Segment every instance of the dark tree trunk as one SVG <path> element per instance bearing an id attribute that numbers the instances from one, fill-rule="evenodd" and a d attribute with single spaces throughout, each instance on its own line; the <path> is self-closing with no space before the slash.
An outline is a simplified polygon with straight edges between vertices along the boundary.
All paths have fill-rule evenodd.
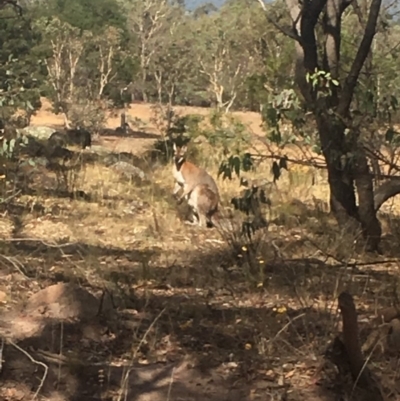
<path id="1" fill-rule="evenodd" d="M 347 223 L 349 217 L 358 220 L 358 209 L 356 203 L 354 180 L 350 163 L 344 156 L 349 152 L 346 148 L 344 131 L 345 127 L 341 124 L 335 122 L 332 116 L 325 116 L 320 114 L 316 119 L 318 130 L 323 152 L 327 165 L 328 177 L 331 193 L 330 203 L 332 211 L 340 224 L 343 225 Z"/>
<path id="2" fill-rule="evenodd" d="M 378 247 L 381 231 L 376 215 L 372 178 L 369 170 L 367 157 L 360 143 L 356 132 L 345 135 L 346 128 L 353 130 L 350 123 L 351 119 L 350 107 L 361 70 L 370 52 L 375 32 L 382 0 L 372 0 L 363 36 L 347 77 L 339 87 L 332 86 L 329 95 L 311 86 L 306 79 L 306 73 L 312 74 L 321 68 L 335 79 L 339 80 L 341 40 L 341 21 L 344 10 L 351 4 L 352 0 L 310 0 L 304 2 L 300 0 L 285 0 L 293 23 L 293 28 L 288 35 L 296 40 L 296 81 L 306 103 L 310 104 L 313 110 L 328 171 L 328 178 L 331 194 L 331 209 L 341 226 L 356 219 L 360 224 L 369 249 L 374 250 Z M 325 36 L 322 63 L 318 61 L 318 51 L 315 30 L 320 16 L 322 16 Z M 356 187 L 360 206 L 357 207 L 355 189 Z"/>
<path id="3" fill-rule="evenodd" d="M 367 158 L 364 149 L 360 145 L 357 149 L 355 154 L 354 167 L 355 182 L 359 200 L 358 212 L 362 230 L 367 242 L 367 250 L 374 251 L 378 249 L 381 237 L 381 226 L 377 217 L 377 212 L 375 208 L 374 201 L 373 176 L 370 171 Z"/>
<path id="4" fill-rule="evenodd" d="M 367 242 L 367 249 L 373 251 L 377 249 L 380 241 L 381 233 L 381 227 L 377 217 L 374 202 L 373 182 L 365 152 L 358 142 L 357 135 L 352 141 L 345 137 L 345 126 L 331 116 L 320 114 L 317 118 L 317 124 L 324 157 L 327 163 L 328 177 L 331 192 L 330 203 L 331 209 L 340 225 L 344 226 L 349 223 L 349 218 L 359 222 L 364 236 Z M 355 192 L 357 187 L 359 206 L 357 206 Z"/>

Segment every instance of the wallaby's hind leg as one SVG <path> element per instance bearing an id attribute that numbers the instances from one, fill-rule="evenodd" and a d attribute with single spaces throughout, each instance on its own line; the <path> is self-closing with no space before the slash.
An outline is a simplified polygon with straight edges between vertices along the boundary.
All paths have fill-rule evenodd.
<path id="1" fill-rule="evenodd" d="M 199 223 L 199 217 L 197 211 L 192 207 L 190 207 L 190 212 L 186 215 L 185 224 L 192 225 L 198 225 Z"/>
<path id="2" fill-rule="evenodd" d="M 193 210 L 192 213 L 192 217 L 194 222 L 198 224 L 199 224 L 200 218 L 198 212 L 195 210 Z"/>
<path id="3" fill-rule="evenodd" d="M 207 219 L 205 215 L 203 214 L 199 214 L 199 221 L 198 223 L 200 227 L 207 227 Z"/>
<path id="4" fill-rule="evenodd" d="M 206 225 L 209 229 L 210 228 L 214 227 L 214 225 L 211 219 L 211 216 L 207 216 L 206 221 Z"/>
<path id="5" fill-rule="evenodd" d="M 199 217 L 196 211 L 195 210 L 191 210 L 191 213 L 188 215 L 187 220 L 188 224 L 191 223 L 189 224 L 197 225 L 199 221 Z"/>
<path id="6" fill-rule="evenodd" d="M 189 219 L 185 221 L 185 224 L 192 225 L 198 225 L 199 223 L 199 218 L 196 212 L 194 210 L 193 212 L 189 217 Z"/>

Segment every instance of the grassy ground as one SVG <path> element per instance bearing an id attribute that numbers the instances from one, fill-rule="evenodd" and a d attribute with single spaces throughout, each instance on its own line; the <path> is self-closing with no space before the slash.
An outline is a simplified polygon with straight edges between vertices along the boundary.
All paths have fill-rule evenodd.
<path id="1" fill-rule="evenodd" d="M 22 212 L 6 211 L 0 221 L 3 263 L 0 285 L 5 310 L 47 285 L 62 281 L 73 281 L 96 293 L 106 288 L 113 293 L 120 313 L 131 314 L 131 325 L 112 333 L 112 340 L 90 345 L 66 339 L 61 354 L 76 353 L 83 359 L 91 360 L 93 355 L 111 365 L 126 360 L 146 365 L 158 362 L 171 362 L 187 358 L 199 374 L 170 376 L 167 383 L 188 380 L 182 397 L 161 399 L 248 399 L 277 400 L 336 399 L 338 393 L 349 399 L 353 387 L 344 381 L 340 383 L 330 369 L 319 372 L 327 345 L 340 330 L 336 296 L 345 288 L 354 295 L 359 311 L 362 328 L 369 327 L 377 308 L 392 304 L 397 288 L 398 266 L 397 206 L 395 201 L 385 218 L 384 256 L 372 256 L 363 253 L 357 237 L 346 230 L 340 231 L 327 211 L 328 189 L 325 173 L 308 167 L 291 167 L 270 190 L 272 206 L 264 211 L 270 224 L 268 230 L 260 231 L 250 243 L 231 232 L 189 226 L 183 223 L 184 207 L 178 208 L 171 194 L 173 184 L 171 165 L 153 161 L 142 155 L 155 139 L 107 138 L 105 145 L 121 151 L 136 151 L 147 178 L 144 182 L 133 182 L 100 164 L 85 165 L 73 181 L 73 187 L 90 195 L 90 201 L 51 196 L 45 191 L 18 197 L 18 204 L 24 206 Z M 123 386 L 106 379 L 90 384 L 92 398 L 86 398 L 65 379 L 55 376 L 55 382 L 43 389 L 40 396 L 57 399 L 119 399 L 116 394 Z M 384 378 L 385 388 L 394 389 L 397 379 L 397 356 L 371 352 L 374 371 Z M 214 149 L 202 144 L 196 159 L 216 178 L 219 160 Z M 239 179 L 218 181 L 225 211 L 231 208 L 229 200 L 240 192 Z M 271 161 L 264 161 L 255 172 L 246 174 L 250 178 L 271 179 Z M 57 124 L 57 117 L 44 110 L 35 117 L 33 124 L 42 125 Z M 151 125 L 148 105 L 134 105 L 130 113 Z M 238 115 L 259 134 L 259 116 L 254 113 Z M 31 380 L 25 365 L 23 382 L 33 391 L 36 382 Z M 18 381 L 11 373 L 7 388 Z M 119 125 L 116 119 L 108 122 L 110 127 Z M 143 395 L 134 397 L 126 399 L 146 400 Z"/>

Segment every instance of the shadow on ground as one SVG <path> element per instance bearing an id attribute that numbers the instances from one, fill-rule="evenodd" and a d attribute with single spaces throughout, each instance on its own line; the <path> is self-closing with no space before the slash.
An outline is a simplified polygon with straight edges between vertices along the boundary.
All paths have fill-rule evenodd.
<path id="1" fill-rule="evenodd" d="M 129 329 L 128 320 L 116 311 L 113 322 L 103 323 L 103 335 L 93 340 L 93 334 L 88 335 L 82 324 L 67 324 L 49 320 L 39 336 L 20 341 L 17 348 L 13 345 L 7 345 L 4 354 L 3 377 L 3 390 L 12 388 L 16 382 L 24 384 L 33 392 L 40 388 L 40 394 L 50 399 L 55 390 L 71 401 L 86 400 L 112 400 L 123 389 L 128 399 L 137 401 L 186 400 L 238 401 L 258 398 L 268 400 L 283 399 L 297 401 L 304 400 L 304 392 L 296 388 L 302 381 L 297 377 L 280 385 L 276 383 L 279 377 L 284 377 L 286 371 L 281 367 L 294 362 L 292 346 L 301 351 L 308 343 L 322 334 L 326 335 L 326 328 L 322 326 L 327 316 L 308 310 L 289 310 L 288 315 L 295 323 L 277 337 L 278 330 L 282 325 L 278 313 L 270 308 L 260 308 L 212 307 L 205 305 L 204 300 L 194 297 L 184 299 L 174 296 L 167 298 L 156 296 L 136 318 L 130 318 L 129 323 L 141 329 Z M 255 343 L 255 335 L 264 340 L 269 352 L 261 352 L 259 348 L 248 346 Z M 275 378 L 265 379 L 265 369 L 274 372 Z M 326 393 L 322 399 L 333 399 L 333 394 L 325 389 Z M 164 314 L 157 311 L 156 305 L 163 305 Z M 44 366 L 48 367 L 47 376 L 43 382 Z M 130 363 L 133 359 L 141 360 L 143 363 Z M 316 386 L 315 393 L 325 392 Z M 159 319 L 153 326 L 156 312 Z M 321 327 L 320 331 L 314 329 L 318 323 Z M 136 358 L 131 355 L 134 347 Z M 252 321 L 252 328 L 248 324 L 248 319 Z M 302 371 L 308 373 L 309 366 Z M 36 363 L 28 360 L 30 356 Z M 272 336 L 263 338 L 267 333 Z"/>
<path id="2" fill-rule="evenodd" d="M 113 311 L 112 317 L 99 319 L 100 329 L 87 328 L 84 324 L 49 320 L 39 336 L 18 342 L 19 349 L 9 343 L 5 348 L 2 378 L 4 391 L 23 383 L 30 398 L 37 389 L 49 399 L 57 391 L 70 401 L 91 400 L 114 400 L 121 388 L 127 391 L 127 399 L 136 401 L 181 400 L 240 401 L 253 399 L 272 400 L 337 399 L 338 388 L 331 388 L 336 378 L 330 375 L 321 387 L 310 383 L 329 342 L 338 331 L 333 302 L 340 291 L 347 289 L 362 301 L 359 313 L 369 315 L 377 307 L 390 306 L 397 278 L 386 265 L 389 261 L 377 256 L 361 264 L 313 257 L 282 257 L 271 244 L 279 235 L 266 238 L 266 250 L 261 259 L 255 258 L 240 247 L 234 248 L 225 244 L 207 247 L 194 237 L 190 253 L 170 265 L 150 265 L 153 259 L 161 260 L 161 247 L 124 249 L 89 245 L 84 243 L 62 244 L 49 244 L 42 241 L 15 238 L 4 242 L 0 267 L 0 283 L 13 293 L 38 291 L 41 287 L 60 282 L 75 282 L 99 297 L 106 294 L 112 299 Z M 327 215 L 307 210 L 289 221 L 279 215 L 272 224 L 299 231 L 307 218 L 328 219 Z M 289 231 L 286 249 L 304 246 L 303 238 L 297 239 Z M 50 368 L 42 388 L 43 366 L 35 361 L 40 361 Z M 15 205 L 13 211 L 16 215 L 25 212 L 21 205 Z M 391 250 L 390 258 L 395 256 L 397 248 Z M 35 363 L 21 349 L 29 353 Z"/>
<path id="3" fill-rule="evenodd" d="M 50 321 L 39 338 L 24 340 L 18 344 L 24 351 L 33 347 L 32 356 L 49 366 L 48 377 L 40 393 L 49 397 L 56 389 L 70 400 L 111 400 L 122 387 L 128 389 L 128 400 L 153 401 L 169 399 L 220 400 L 274 399 L 303 400 L 306 396 L 329 400 L 335 397 L 337 391 L 323 386 L 310 386 L 311 374 L 317 369 L 328 343 L 337 331 L 334 311 L 327 300 L 334 300 L 335 294 L 347 287 L 357 297 L 373 292 L 380 295 L 379 308 L 389 299 L 390 291 L 383 287 L 394 280 L 390 272 L 367 270 L 367 266 L 329 265 L 315 259 L 276 260 L 267 262 L 262 270 L 264 278 L 261 287 L 245 263 L 219 268 L 216 262 L 230 256 L 218 250 L 189 256 L 187 263 L 156 267 L 145 265 L 161 250 L 125 250 L 76 244 L 51 246 L 42 242 L 14 241 L 7 244 L 8 254 L 31 262 L 24 272 L 27 281 L 15 280 L 14 286 L 26 285 L 28 291 L 33 289 L 32 280 L 45 284 L 74 281 L 98 294 L 107 287 L 107 292 L 123 298 L 125 302 L 116 303 L 112 318 L 104 322 L 100 337 L 95 339 L 78 325 Z M 20 372 L 19 380 L 34 389 L 40 387 L 41 367 L 30 363 L 22 352 L 9 344 L 6 348 L 3 378 L 6 387 L 16 380 L 15 372 Z M 3 265 L 1 276 L 20 275 L 10 266 Z M 361 313 L 374 309 L 376 300 L 371 297 L 370 304 L 364 302 Z M 95 269 L 104 270 L 98 283 L 91 279 Z M 73 271 L 79 266 L 86 272 L 78 278 Z M 51 267 L 59 263 L 63 265 L 63 272 Z M 132 360 L 136 363 L 129 368 L 125 365 Z M 60 353 L 69 358 L 60 360 Z M 92 259 L 97 267 L 89 263 Z"/>
<path id="4" fill-rule="evenodd" d="M 126 131 L 122 129 L 106 129 L 108 128 L 104 129 L 100 132 L 100 136 L 104 137 L 107 136 L 118 137 L 127 138 L 148 139 L 159 139 L 160 135 L 143 131 L 137 131 L 130 129 Z"/>

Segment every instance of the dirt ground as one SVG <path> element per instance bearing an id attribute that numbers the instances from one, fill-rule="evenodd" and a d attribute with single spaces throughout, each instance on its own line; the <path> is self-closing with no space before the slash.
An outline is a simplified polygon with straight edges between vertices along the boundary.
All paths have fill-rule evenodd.
<path id="1" fill-rule="evenodd" d="M 360 327 L 368 333 L 377 309 L 391 304 L 399 267 L 396 240 L 399 224 L 395 213 L 387 220 L 383 243 L 384 257 L 356 252 L 357 240 L 349 230 L 339 230 L 327 211 L 328 188 L 323 173 L 306 167 L 286 172 L 271 192 L 272 207 L 267 211 L 270 223 L 268 230 L 262 230 L 250 242 L 232 233 L 186 225 L 183 221 L 185 210 L 174 203 L 170 193 L 173 185 L 170 166 L 145 159 L 139 164 L 147 176 L 143 182 L 126 180 L 109 168 L 96 163 L 85 165 L 73 180 L 73 188 L 91 196 L 80 198 L 63 196 L 50 188 L 56 185 L 56 175 L 41 171 L 36 174 L 34 192 L 18 194 L 12 203 L 0 209 L 0 234 L 2 241 L 0 256 L 0 333 L 3 338 L 0 397 L 4 400 L 104 400 L 155 401 L 334 400 L 364 399 L 324 356 L 329 343 L 340 330 L 336 299 L 341 290 L 351 290 L 359 310 Z M 126 112 L 146 123 L 146 138 L 101 137 L 102 144 L 117 152 L 131 152 L 139 156 L 153 144 L 157 133 L 151 125 L 152 112 L 150 105 L 135 104 Z M 397 354 L 385 345 L 369 355 L 390 399 L 396 399 L 398 378 Z M 56 126 L 62 124 L 62 118 L 51 113 L 47 103 L 32 121 L 32 125 Z M 223 204 L 228 210 L 230 198 L 240 191 L 238 179 L 223 181 L 218 179 Z M 255 135 L 262 134 L 258 113 L 236 113 Z M 203 145 L 201 161 L 217 176 L 216 150 Z M 250 177 L 264 179 L 272 166 L 266 161 Z M 208 109 L 180 108 L 178 112 L 208 114 Z M 108 129 L 119 125 L 119 118 L 114 116 L 107 120 Z"/>
<path id="2" fill-rule="evenodd" d="M 152 121 L 154 113 L 150 104 L 140 103 L 136 103 L 129 106 L 125 111 L 127 118 L 132 120 L 137 119 L 143 122 L 144 137 L 128 138 L 109 136 L 102 136 L 102 141 L 104 145 L 118 152 L 126 151 L 127 152 L 140 153 L 149 147 L 160 134 Z M 51 104 L 44 98 L 42 98 L 42 109 L 31 119 L 31 125 L 42 126 L 63 126 L 64 122 L 62 115 L 56 115 L 51 112 Z M 262 121 L 259 113 L 251 112 L 235 112 L 232 114 L 249 127 L 255 135 L 262 135 L 263 133 L 261 126 Z M 207 116 L 211 110 L 207 108 L 175 106 L 174 110 L 178 115 L 197 114 Z M 109 111 L 107 118 L 105 128 L 114 129 L 120 125 L 120 119 L 119 112 L 113 112 Z"/>

